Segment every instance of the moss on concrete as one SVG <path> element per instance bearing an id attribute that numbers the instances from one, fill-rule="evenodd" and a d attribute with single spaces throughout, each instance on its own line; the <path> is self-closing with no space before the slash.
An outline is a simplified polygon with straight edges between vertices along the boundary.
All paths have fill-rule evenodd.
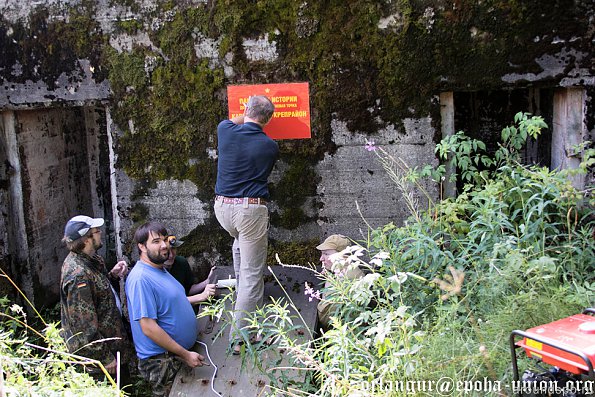
<path id="1" fill-rule="evenodd" d="M 207 156 L 207 148 L 214 146 L 214 131 L 219 120 L 224 117 L 224 108 L 218 92 L 224 87 L 223 71 L 218 68 L 211 68 L 206 60 L 198 59 L 194 52 L 193 32 L 206 13 L 197 9 L 190 9 L 180 12 L 151 37 L 163 52 L 155 53 L 145 48 L 137 48 L 131 54 L 109 52 L 107 58 L 110 64 L 110 80 L 118 106 L 114 112 L 114 119 L 126 131 L 119 141 L 119 162 L 128 174 L 135 178 L 145 177 L 155 180 L 172 178 L 192 180 L 199 187 L 199 199 L 208 200 L 213 194 L 215 162 Z M 147 68 L 147 61 L 154 62 Z"/>
<path id="2" fill-rule="evenodd" d="M 133 223 L 133 227 L 134 229 L 148 221 L 149 211 L 147 206 L 137 202 L 138 203 L 134 203 L 130 209 L 129 215 Z"/>
<path id="3" fill-rule="evenodd" d="M 124 8 L 131 12 L 136 13 L 140 12 L 142 7 L 141 6 L 142 3 L 136 0 L 108 0 L 108 5 L 112 8 L 119 6 Z"/>
<path id="4" fill-rule="evenodd" d="M 134 64 L 145 66 L 145 56 L 156 56 L 159 66 L 146 76 L 146 83 L 159 92 L 155 94 L 137 87 L 137 76 L 128 76 L 127 64 L 111 56 L 99 59 L 100 51 L 108 44 L 95 18 L 95 2 L 86 0 L 69 9 L 67 19 L 51 18 L 48 7 L 35 7 L 26 24 L 2 22 L 0 26 L 0 74 L 6 81 L 17 82 L 44 80 L 51 86 L 60 73 L 76 70 L 76 59 L 89 58 L 99 74 L 108 66 L 111 80 L 120 80 L 135 90 L 127 92 L 115 83 L 115 99 L 122 104 L 122 114 L 130 110 L 130 103 L 147 102 L 158 114 L 153 117 L 147 109 L 132 113 L 132 120 L 162 133 L 172 104 L 164 96 L 181 92 L 182 98 L 173 96 L 186 111 L 178 116 L 201 121 L 201 126 L 184 128 L 174 125 L 170 130 L 181 131 L 181 142 L 186 146 L 189 139 L 201 140 L 202 129 L 212 131 L 214 120 L 226 115 L 222 91 L 227 84 L 290 81 L 310 81 L 314 139 L 291 148 L 306 157 L 316 160 L 333 148 L 330 138 L 330 120 L 334 116 L 347 121 L 350 130 L 374 132 L 381 121 L 397 123 L 404 117 L 426 115 L 431 109 L 430 98 L 441 90 L 489 89 L 503 86 L 501 76 L 512 71 L 540 72 L 536 57 L 562 49 L 572 37 L 573 47 L 589 51 L 594 30 L 589 30 L 589 17 L 593 15 L 593 4 L 587 1 L 558 0 L 544 7 L 541 1 L 461 0 L 451 3 L 410 0 L 383 1 L 363 0 L 325 2 L 282 0 L 208 2 L 189 7 L 173 2 L 161 2 L 154 11 L 144 10 L 136 0 L 110 0 L 109 4 L 137 13 L 142 18 L 116 21 L 117 30 L 132 33 L 152 24 L 150 18 L 159 17 L 163 20 L 162 28 L 148 32 L 161 53 L 149 54 L 144 49 L 122 57 L 135 56 Z M 235 76 L 232 81 L 225 80 L 220 70 L 204 64 L 193 51 L 197 32 L 207 37 L 220 39 L 220 55 L 232 53 Z M 244 38 L 262 37 L 265 32 L 277 43 L 279 62 L 248 62 L 241 45 Z M 173 167 L 181 177 L 187 172 L 181 162 Z M 139 166 L 130 158 L 125 164 L 138 173 Z M 12 73 L 15 61 L 22 65 L 22 72 Z M 163 170 L 154 169 L 149 173 L 162 178 Z M 188 157 L 188 149 L 184 147 L 179 157 Z M 194 106 L 201 109 L 195 113 L 186 110 Z M 159 155 L 153 161 L 161 163 L 163 156 Z M 377 27 L 384 20 L 386 28 Z M 153 144 L 141 141 L 140 146 Z"/>
<path id="5" fill-rule="evenodd" d="M 401 123 L 402 118 L 438 115 L 438 107 L 431 99 L 442 90 L 490 89 L 503 86 L 501 76 L 518 70 L 539 72 L 535 58 L 545 53 L 558 50 L 563 46 L 551 44 L 555 35 L 569 39 L 575 29 L 586 30 L 587 18 L 580 18 L 581 6 L 573 6 L 570 0 L 557 1 L 553 8 L 544 9 L 539 1 L 509 2 L 494 0 L 479 3 L 469 0 L 446 3 L 407 0 L 387 1 L 360 0 L 299 3 L 291 0 L 242 0 L 203 4 L 185 9 L 172 3 L 160 4 L 159 14 L 171 13 L 172 17 L 150 36 L 160 53 L 137 47 L 131 54 L 109 54 L 110 78 L 118 106 L 114 112 L 117 123 L 126 130 L 119 147 L 121 165 L 132 177 L 156 179 L 174 178 L 189 179 L 199 187 L 199 197 L 207 202 L 212 197 L 216 173 L 216 162 L 207 155 L 207 149 L 216 146 L 216 123 L 226 116 L 224 89 L 229 84 L 309 81 L 311 86 L 312 140 L 280 141 L 281 159 L 290 166 L 278 183 L 270 186 L 272 197 L 280 209 L 271 215 L 272 225 L 292 230 L 310 221 L 305 203 L 316 194 L 317 176 L 314 169 L 315 163 L 336 149 L 331 139 L 331 119 L 336 118 L 346 121 L 349 130 L 372 133 L 385 123 Z M 232 54 L 233 79 L 225 79 L 222 68 L 197 57 L 194 48 L 197 35 L 219 40 L 219 57 Z M 246 57 L 242 45 L 244 38 L 262 38 L 266 32 L 275 41 L 279 57 L 277 62 L 251 62 Z M 197 248 L 201 239 L 208 245 L 210 237 L 201 226 L 193 235 Z M 122 29 L 135 30 L 141 21 L 136 21 Z M 215 222 L 212 229 L 221 230 Z M 544 38 L 543 31 L 552 33 Z"/>
<path id="6" fill-rule="evenodd" d="M 232 265 L 231 250 L 233 240 L 225 230 L 221 228 L 214 216 L 205 221 L 205 223 L 196 227 L 193 231 L 183 238 L 184 243 L 178 250 L 178 254 L 187 257 L 191 256 L 195 258 L 197 266 L 196 276 L 199 280 L 203 280 L 208 276 L 208 272 L 211 266 Z"/>
<path id="7" fill-rule="evenodd" d="M 36 7 L 27 24 L 0 21 L 0 80 L 18 83 L 42 80 L 51 88 L 61 73 L 77 74 L 77 59 L 88 58 L 95 67 L 94 79 L 101 81 L 108 70 L 114 100 L 113 117 L 125 134 L 118 142 L 119 165 L 133 178 L 153 181 L 170 178 L 189 179 L 199 187 L 198 197 L 207 203 L 213 195 L 216 161 L 208 156 L 207 150 L 216 146 L 215 130 L 218 121 L 226 116 L 225 87 L 231 84 L 309 81 L 311 94 L 312 140 L 280 141 L 282 160 L 289 164 L 289 171 L 270 189 L 281 210 L 272 217 L 275 225 L 292 229 L 309 220 L 303 207 L 308 197 L 315 195 L 317 179 L 313 166 L 335 148 L 331 138 L 331 122 L 333 118 L 344 120 L 351 131 L 373 133 L 386 123 L 400 124 L 403 118 L 438 114 L 434 96 L 444 90 L 485 90 L 503 87 L 502 76 L 508 73 L 541 72 L 535 59 L 545 54 L 554 54 L 569 46 L 590 53 L 594 31 L 588 23 L 595 13 L 591 1 L 556 0 L 544 7 L 542 1 L 462 0 L 443 2 L 420 0 L 364 0 L 342 1 L 244 0 L 202 3 L 188 6 L 172 1 L 159 3 L 154 11 L 138 9 L 140 2 L 128 0 L 110 0 L 111 4 L 139 12 L 140 19 L 116 22 L 117 30 L 133 34 L 144 26 L 151 26 L 154 18 L 162 22 L 159 28 L 148 32 L 156 49 L 137 47 L 130 53 L 119 54 L 110 48 L 95 18 L 95 2 L 85 0 L 71 8 L 65 20 L 51 18 L 47 7 Z M 220 65 L 198 58 L 194 50 L 198 34 L 219 41 L 219 57 L 232 54 L 233 79 L 226 78 Z M 242 44 L 245 38 L 262 38 L 266 32 L 275 43 L 279 57 L 275 62 L 251 62 L 245 56 Z M 220 229 L 215 222 L 208 231 L 200 226 L 193 235 L 195 249 L 210 247 L 209 233 Z M 555 85 L 560 75 L 540 83 Z M 588 58 L 582 66 L 593 70 Z"/>
<path id="8" fill-rule="evenodd" d="M 78 65 L 78 59 L 88 59 L 93 66 L 100 66 L 101 54 L 105 39 L 100 30 L 99 24 L 95 18 L 95 4 L 91 1 L 83 1 L 70 9 L 67 19 L 53 18 L 48 8 L 44 6 L 36 6 L 29 15 L 27 21 L 23 22 L 10 23 L 0 15 L 0 80 L 13 83 L 24 83 L 28 81 L 44 81 L 50 90 L 56 88 L 56 80 L 63 72 L 73 78 L 84 75 Z M 97 67 L 95 76 L 96 80 L 102 80 L 106 77 L 101 68 Z"/>
<path id="9" fill-rule="evenodd" d="M 128 19 L 126 20 L 120 20 L 115 23 L 116 28 L 115 28 L 117 32 L 125 33 L 130 35 L 134 35 L 141 31 L 143 27 L 142 21 L 134 19 Z"/>
<path id="10" fill-rule="evenodd" d="M 278 255 L 282 263 L 292 265 L 308 266 L 310 264 L 318 265 L 319 261 L 320 253 L 315 247 L 321 243 L 317 240 L 310 240 L 298 242 L 287 242 L 274 240 L 270 240 L 267 255 L 267 265 L 277 265 L 276 255 Z"/>
<path id="11" fill-rule="evenodd" d="M 276 202 L 279 207 L 279 211 L 271 212 L 271 225 L 278 226 L 287 229 L 294 229 L 312 220 L 306 213 L 303 207 L 309 197 L 316 197 L 317 186 L 320 180 L 314 168 L 312 162 L 300 157 L 294 158 L 289 157 L 289 167 L 283 174 L 281 180 L 277 183 L 270 186 L 270 192 L 272 200 Z"/>

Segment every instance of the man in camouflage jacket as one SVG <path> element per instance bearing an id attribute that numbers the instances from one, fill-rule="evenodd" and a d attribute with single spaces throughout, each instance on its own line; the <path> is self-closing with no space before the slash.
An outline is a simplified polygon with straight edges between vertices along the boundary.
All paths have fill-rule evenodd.
<path id="1" fill-rule="evenodd" d="M 128 271 L 126 262 L 120 260 L 108 274 L 103 259 L 95 252 L 102 246 L 100 226 L 104 223 L 103 219 L 77 215 L 66 224 L 63 240 L 70 252 L 63 263 L 61 274 L 61 320 L 64 338 L 70 352 L 82 356 L 100 361 L 109 373 L 116 373 L 116 352 L 120 351 L 122 364 L 128 362 L 132 356 L 132 345 L 122 318 L 120 297 L 109 280 L 117 282 L 118 277 L 123 278 Z M 98 372 L 96 367 L 90 372 Z"/>

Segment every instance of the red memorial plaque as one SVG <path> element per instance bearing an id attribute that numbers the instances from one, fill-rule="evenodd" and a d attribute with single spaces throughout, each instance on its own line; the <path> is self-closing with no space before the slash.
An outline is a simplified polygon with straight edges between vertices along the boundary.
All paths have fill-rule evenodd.
<path id="1" fill-rule="evenodd" d="M 255 95 L 264 95 L 270 98 L 275 106 L 275 110 L 272 120 L 265 126 L 264 131 L 267 135 L 273 139 L 279 140 L 284 139 L 302 139 L 311 137 L 309 98 L 309 87 L 308 83 L 288 83 L 284 84 L 242 85 L 227 86 L 229 114 L 230 119 L 237 116 L 244 114 L 244 106 L 250 96 Z"/>

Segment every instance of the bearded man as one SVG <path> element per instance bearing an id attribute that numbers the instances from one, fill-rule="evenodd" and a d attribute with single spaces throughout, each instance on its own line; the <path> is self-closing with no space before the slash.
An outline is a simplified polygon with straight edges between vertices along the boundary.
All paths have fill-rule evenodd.
<path id="1" fill-rule="evenodd" d="M 101 362 L 110 375 L 117 373 L 117 351 L 122 354 L 122 363 L 128 363 L 133 356 L 131 342 L 122 315 L 122 308 L 119 296 L 118 278 L 123 278 L 128 272 L 127 263 L 121 260 L 108 272 L 103 259 L 97 252 L 102 246 L 102 228 L 105 219 L 79 215 L 70 219 L 65 226 L 63 241 L 69 251 L 61 270 L 61 317 L 62 333 L 69 351 Z M 86 367 L 91 374 L 101 376 L 101 371 L 96 367 Z"/>
<path id="2" fill-rule="evenodd" d="M 139 361 L 138 367 L 140 373 L 151 385 L 154 396 L 167 396 L 177 373 L 183 364 L 192 368 L 204 365 L 204 357 L 192 350 L 197 338 L 197 324 L 193 308 L 186 297 L 184 288 L 163 266 L 168 257 L 170 249 L 168 235 L 165 227 L 158 222 L 147 222 L 136 230 L 134 239 L 137 244 L 140 258 L 130 273 L 126 285 L 126 289 L 133 339 Z"/>

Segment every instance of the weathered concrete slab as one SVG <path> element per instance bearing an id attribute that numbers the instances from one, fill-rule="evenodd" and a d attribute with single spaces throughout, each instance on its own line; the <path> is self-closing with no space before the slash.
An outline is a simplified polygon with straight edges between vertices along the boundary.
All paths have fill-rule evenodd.
<path id="1" fill-rule="evenodd" d="M 221 337 L 216 337 L 221 329 L 223 324 L 215 322 L 212 329 L 199 334 L 199 339 L 207 344 L 211 358 L 218 368 L 218 373 L 213 387 L 224 397 L 235 396 L 260 396 L 269 383 L 267 376 L 247 362 L 243 369 L 241 356 L 235 356 L 228 353 L 228 329 L 226 328 Z M 292 308 L 291 313 L 295 318 L 294 324 L 304 325 L 313 331 L 316 323 L 316 301 L 310 302 L 304 292 L 304 281 L 313 284 L 318 282 L 313 272 L 306 269 L 288 268 L 274 265 L 273 271 L 290 298 L 299 309 L 304 322 L 299 317 Z M 181 370 L 175 380 L 169 397 L 191 397 L 195 396 L 214 397 L 218 395 L 211 390 L 211 378 L 215 369 L 212 365 L 199 368 Z M 265 303 L 271 302 L 272 298 L 288 301 L 287 296 L 271 274 L 267 271 L 265 275 Z M 234 272 L 231 266 L 216 268 L 220 280 L 226 277 Z M 262 363 L 280 357 L 275 354 L 262 354 Z M 294 338 L 306 340 L 309 336 L 308 332 L 294 332 Z M 207 318 L 200 320 L 201 329 L 204 329 Z M 205 349 L 201 346 L 198 351 L 206 357 Z M 298 377 L 303 375 L 296 372 L 289 375 Z"/>
<path id="2" fill-rule="evenodd" d="M 337 120 L 333 121 L 333 141 L 339 146 L 334 154 L 325 156 L 323 160 L 317 164 L 316 169 L 321 181 L 318 186 L 318 192 L 322 206 L 318 214 L 318 222 L 324 235 L 340 233 L 357 240 L 367 238 L 366 224 L 376 228 L 392 221 L 399 225 L 411 215 L 405 204 L 403 194 L 385 171 L 376 154 L 365 149 L 364 145 L 367 140 L 374 141 L 376 146 L 381 148 L 394 158 L 405 163 L 410 167 L 422 167 L 427 164 L 438 165 L 432 141 L 435 131 L 430 118 L 404 120 L 403 128 L 391 126 L 370 137 L 349 131 L 346 124 Z M 418 210 L 427 209 L 427 200 L 416 186 L 410 189 L 419 200 Z M 424 187 L 433 200 L 438 196 L 436 186 L 424 182 Z"/>
<path id="3" fill-rule="evenodd" d="M 188 234 L 199 224 L 204 224 L 204 221 L 209 215 L 205 209 L 210 207 L 212 203 L 205 203 L 197 198 L 198 189 L 196 185 L 187 179 L 182 181 L 173 179 L 158 181 L 156 188 L 151 188 L 145 196 L 138 200 L 140 204 L 145 205 L 149 213 L 148 219 L 167 219 L 168 232 L 180 236 L 184 236 Z"/>

